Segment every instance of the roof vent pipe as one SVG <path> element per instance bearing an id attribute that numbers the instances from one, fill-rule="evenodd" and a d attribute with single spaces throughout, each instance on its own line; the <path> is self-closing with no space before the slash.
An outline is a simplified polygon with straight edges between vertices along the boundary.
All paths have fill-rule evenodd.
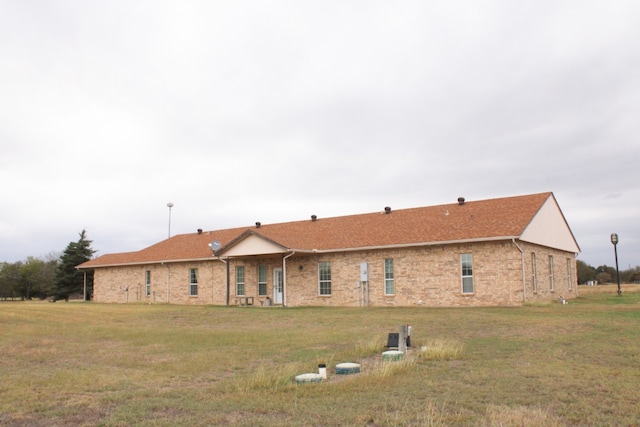
<path id="1" fill-rule="evenodd" d="M 311 215 L 311 219 L 312 221 L 316 221 L 317 220 L 317 216 L 315 215 Z"/>
<path id="2" fill-rule="evenodd" d="M 457 200 L 459 205 L 464 205 L 465 203 L 465 198 L 463 197 L 459 197 Z"/>
<path id="3" fill-rule="evenodd" d="M 256 228 L 260 228 L 261 226 L 261 222 L 256 222 L 255 224 Z"/>
<path id="4" fill-rule="evenodd" d="M 200 227 L 198 230 L 197 228 L 197 233 L 200 234 L 202 234 L 203 231 Z"/>
<path id="5" fill-rule="evenodd" d="M 390 214 L 391 212 L 391 207 L 388 206 L 384 208 L 385 214 Z"/>

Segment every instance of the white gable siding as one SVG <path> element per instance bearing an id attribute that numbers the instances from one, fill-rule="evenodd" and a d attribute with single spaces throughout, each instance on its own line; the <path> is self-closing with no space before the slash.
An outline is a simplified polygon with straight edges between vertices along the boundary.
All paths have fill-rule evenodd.
<path id="1" fill-rule="evenodd" d="M 239 256 L 260 255 L 279 253 L 285 252 L 284 248 L 267 240 L 254 235 L 250 235 L 227 250 L 222 255 L 223 258 L 228 256 L 231 257 Z"/>
<path id="2" fill-rule="evenodd" d="M 581 252 L 570 230 L 558 205 L 553 197 L 549 197 L 529 224 L 521 235 L 520 240 L 552 248 L 563 250 L 569 252 L 576 253 Z"/>

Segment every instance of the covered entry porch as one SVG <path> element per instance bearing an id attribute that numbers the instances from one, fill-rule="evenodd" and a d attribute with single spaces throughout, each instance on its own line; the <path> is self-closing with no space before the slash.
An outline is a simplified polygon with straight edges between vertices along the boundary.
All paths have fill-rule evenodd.
<path id="1" fill-rule="evenodd" d="M 227 305 L 252 306 L 287 306 L 288 277 L 290 265 L 297 255 L 304 255 L 304 251 L 296 251 L 269 240 L 251 231 L 247 231 L 230 243 L 213 253 L 218 259 L 226 264 L 226 285 Z M 304 270 L 301 266 L 299 271 Z"/>

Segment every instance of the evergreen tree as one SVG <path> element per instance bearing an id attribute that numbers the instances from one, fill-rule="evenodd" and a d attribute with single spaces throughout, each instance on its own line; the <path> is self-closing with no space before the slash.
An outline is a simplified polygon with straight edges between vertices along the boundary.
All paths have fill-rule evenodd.
<path id="1" fill-rule="evenodd" d="M 596 272 L 595 268 L 589 265 L 585 262 L 577 259 L 576 264 L 577 269 L 577 273 L 578 279 L 577 277 L 578 284 L 584 284 L 590 281 L 596 281 Z"/>
<path id="2" fill-rule="evenodd" d="M 76 266 L 90 260 L 95 252 L 91 247 L 92 241 L 86 239 L 86 230 L 82 230 L 80 234 L 80 239 L 76 242 L 70 242 L 60 259 L 55 275 L 53 300 L 55 301 L 63 299 L 68 300 L 71 294 L 83 294 L 84 288 L 84 273 L 76 269 Z M 87 292 L 90 296 L 90 291 L 93 279 L 93 272 L 87 272 Z"/>

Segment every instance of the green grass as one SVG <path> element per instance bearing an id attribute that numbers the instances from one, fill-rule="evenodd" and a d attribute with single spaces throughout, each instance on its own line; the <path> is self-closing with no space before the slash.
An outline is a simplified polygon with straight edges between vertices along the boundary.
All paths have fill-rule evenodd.
<path id="1" fill-rule="evenodd" d="M 344 426 L 523 426 L 640 425 L 640 287 L 625 286 L 620 298 L 613 287 L 580 288 L 580 298 L 567 304 L 532 305 L 520 308 L 478 308 L 456 309 L 434 308 L 253 308 L 86 303 L 0 302 L 0 426 L 203 426 L 233 424 L 251 426 Z M 412 348 L 402 361 L 381 361 L 387 334 L 408 323 L 412 325 Z M 295 375 L 317 371 L 318 363 L 327 363 L 329 379 L 319 384 L 295 384 Z M 361 363 L 361 374 L 335 375 L 335 364 L 343 362 Z"/>

